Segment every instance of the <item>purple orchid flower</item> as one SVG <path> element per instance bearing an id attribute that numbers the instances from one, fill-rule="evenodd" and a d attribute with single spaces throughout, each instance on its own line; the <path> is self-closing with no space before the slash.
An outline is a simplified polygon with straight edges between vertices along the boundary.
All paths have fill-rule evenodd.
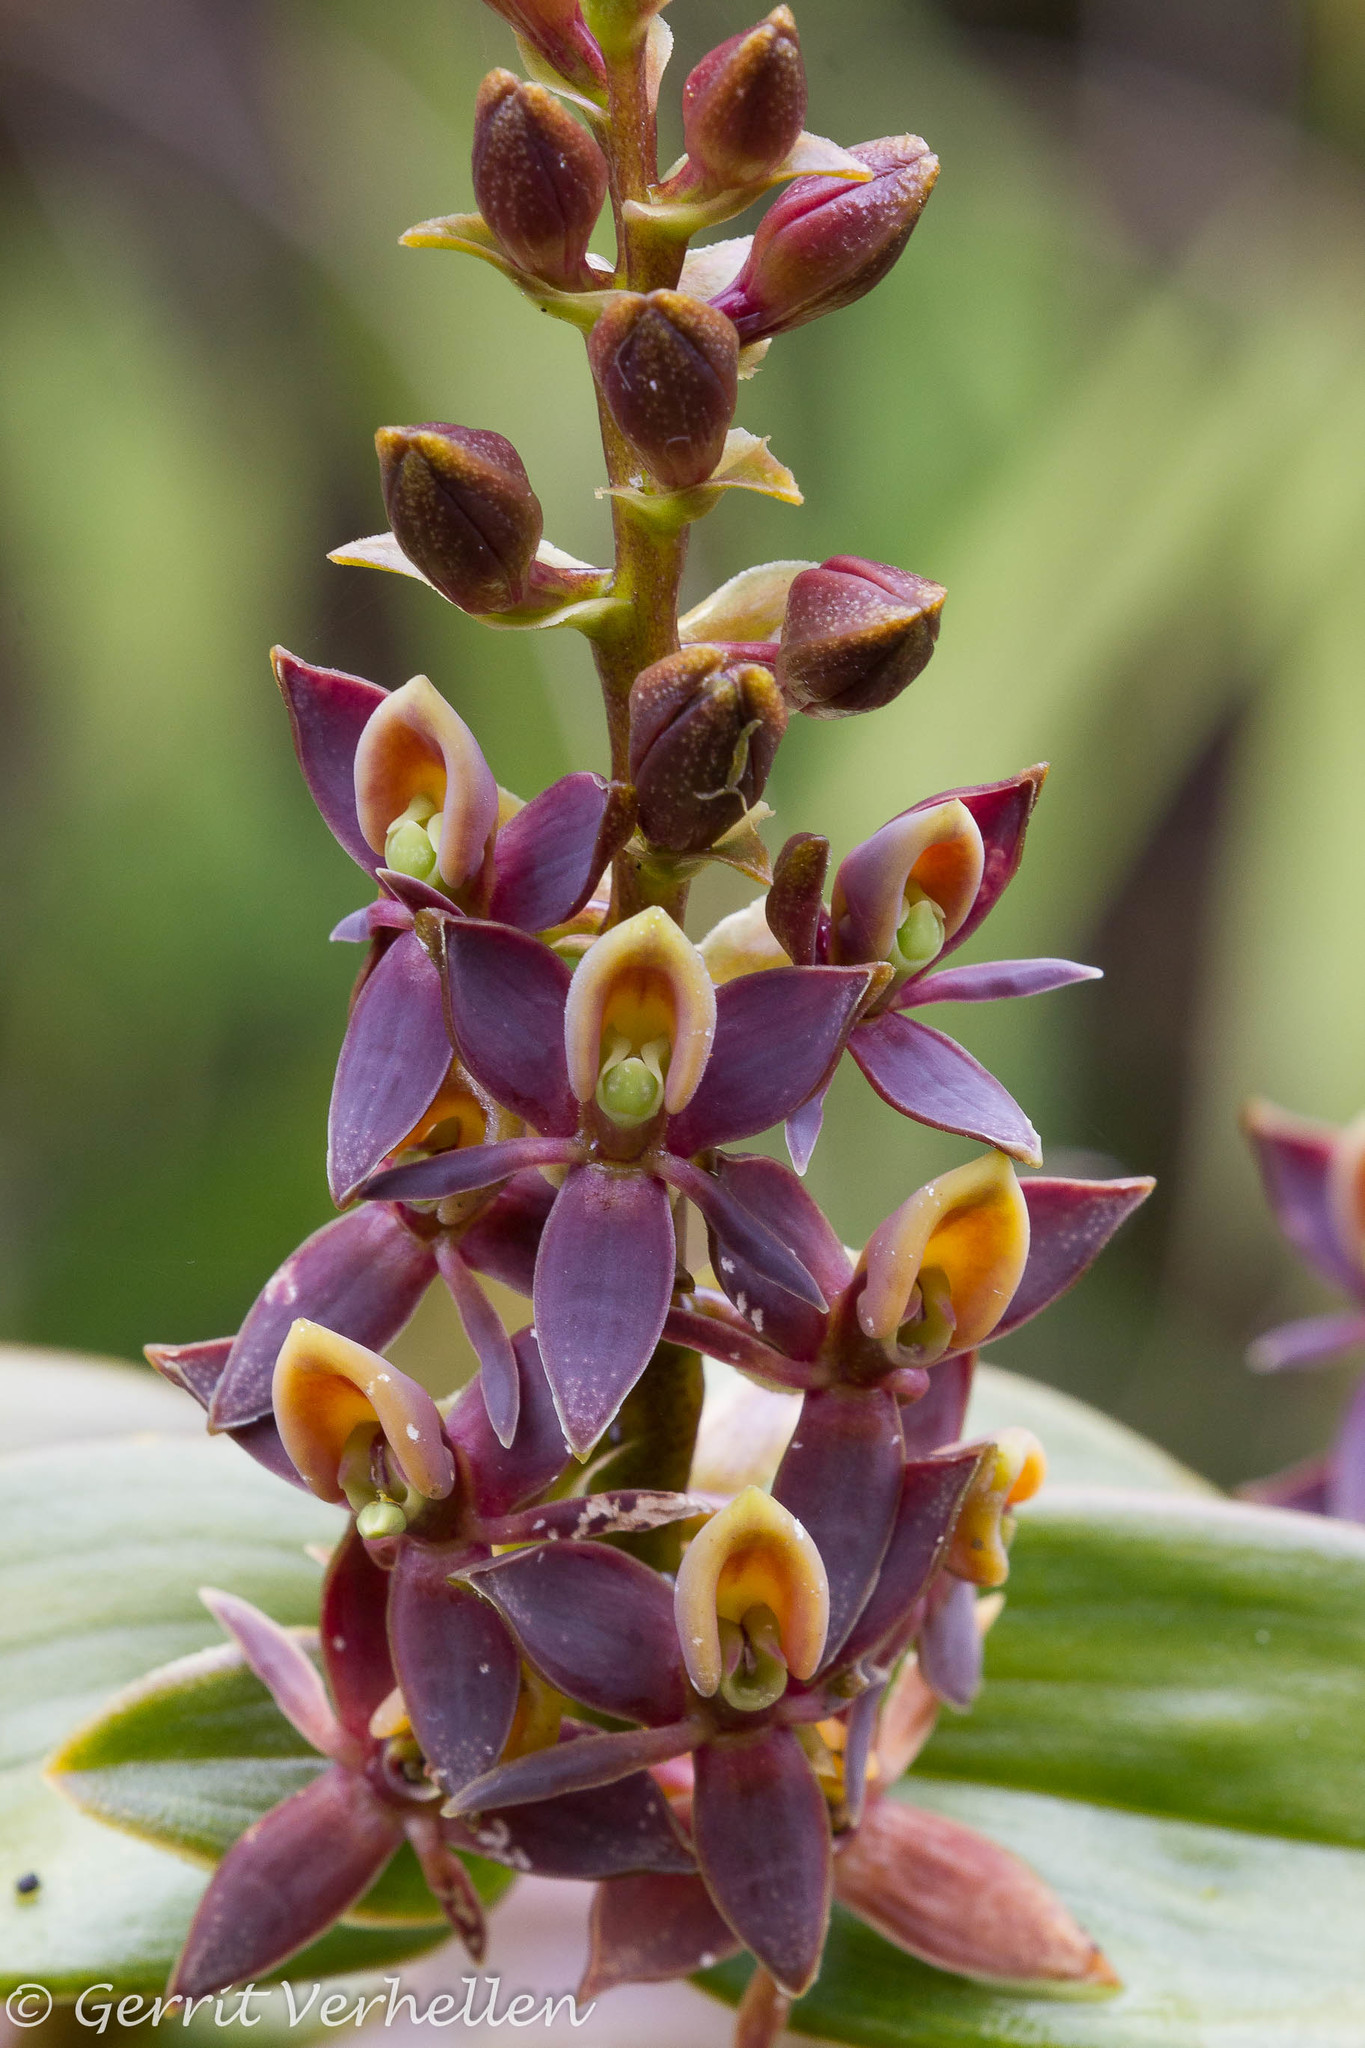
<path id="1" fill-rule="evenodd" d="M 382 1172 L 363 1191 L 382 1199 L 442 1201 L 533 1167 L 568 1168 L 541 1235 L 533 1295 L 537 1336 L 568 1442 L 582 1456 L 591 1449 L 638 1378 L 662 1332 L 675 1284 L 676 1253 L 671 1196 L 687 1196 L 723 1245 L 779 1290 L 822 1310 L 825 1296 L 798 1255 L 731 1193 L 715 1148 L 769 1128 L 824 1084 L 870 983 L 865 967 L 789 968 L 715 989 L 698 952 L 662 911 L 649 908 L 594 941 L 574 975 L 548 947 L 508 927 L 453 920 L 446 930 L 450 1013 L 462 1062 L 481 1087 L 536 1135 L 449 1152 Z"/>
<path id="2" fill-rule="evenodd" d="M 1365 1117 L 1341 1128 L 1293 1116 L 1265 1101 L 1249 1103 L 1242 1116 L 1273 1211 L 1286 1238 L 1323 1279 L 1349 1296 L 1355 1306 L 1345 1311 L 1318 1315 L 1270 1330 L 1251 1346 L 1247 1360 L 1256 1372 L 1294 1371 L 1336 1362 L 1342 1355 L 1365 1345 Z M 1256 1498 L 1275 1504 L 1365 1522 L 1365 1383 L 1354 1394 L 1332 1450 L 1325 1458 L 1307 1461 L 1247 1489 Z"/>

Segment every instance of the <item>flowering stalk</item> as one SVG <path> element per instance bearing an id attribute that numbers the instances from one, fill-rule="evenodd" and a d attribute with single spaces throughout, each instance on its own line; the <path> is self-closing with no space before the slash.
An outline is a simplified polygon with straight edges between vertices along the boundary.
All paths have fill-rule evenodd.
<path id="1" fill-rule="evenodd" d="M 843 718 L 887 705 L 926 670 L 946 596 L 930 579 L 853 555 L 751 568 L 678 617 L 688 530 L 734 487 L 800 502 L 792 476 L 732 415 L 771 338 L 860 298 L 899 258 L 934 186 L 938 162 L 916 136 L 842 147 L 809 133 L 797 24 L 785 5 L 702 60 L 684 87 L 685 159 L 661 175 L 654 122 L 668 39 L 647 0 L 500 0 L 532 78 L 495 70 L 479 93 L 471 180 L 482 211 L 425 222 L 404 240 L 475 254 L 584 336 L 601 420 L 615 556 L 599 569 L 550 546 L 527 465 L 500 431 L 446 421 L 383 427 L 376 438 L 389 530 L 338 551 L 337 560 L 402 572 L 499 628 L 581 630 L 595 655 L 606 713 L 610 773 L 574 772 L 526 804 L 500 787 L 473 734 L 426 677 L 394 691 L 275 652 L 301 770 L 328 826 L 377 892 L 332 935 L 366 948 L 336 1072 L 327 1178 L 340 1211 L 269 1280 L 234 1337 L 148 1353 L 250 1456 L 350 1513 L 324 1589 L 323 1671 L 256 1610 L 214 1594 L 211 1609 L 329 1768 L 236 1843 L 209 1886 L 173 1980 L 189 1996 L 271 1971 L 354 1906 L 405 1840 L 473 1955 L 485 1936 L 463 1855 L 600 1883 L 589 1986 L 674 1976 L 744 1946 L 757 1960 L 737 2039 L 762 2048 L 818 1973 L 833 1895 L 913 1954 L 1006 1987 L 1108 1989 L 1113 1973 L 1059 1902 L 1010 1856 L 967 1830 L 882 1800 L 944 1703 L 970 1706 L 1018 1508 L 1042 1482 L 1043 1451 L 1024 1430 L 962 1442 L 976 1350 L 1037 1314 L 1084 1271 L 1151 1184 L 1015 1177 L 1042 1149 L 1028 1116 L 966 1049 L 918 1018 L 924 1006 L 1037 994 L 1094 973 L 1053 958 L 946 966 L 1014 877 L 1044 770 L 919 798 L 851 851 L 830 878 L 827 841 L 798 831 L 770 867 L 761 795 L 790 717 Z M 988 1149 L 908 1196 L 853 1256 L 802 1186 L 832 1076 L 846 1050 L 889 1107 Z M 689 1492 L 706 1355 L 803 1401 L 772 1485 Z M 383 1354 L 435 1279 L 447 1286 L 480 1363 L 476 1380 L 441 1407 Z M 711 859 L 749 874 L 766 892 L 696 942 L 683 929 L 690 880 Z M 787 188 L 743 247 L 688 244 L 777 185 Z M 531 1298 L 526 1327 L 507 1331 L 480 1276 Z M 734 1148 L 784 1125 L 793 1168 Z M 614 264 L 589 248 L 608 196 L 617 237 Z M 687 1210 L 705 1227 L 709 1265 L 688 1253 Z"/>

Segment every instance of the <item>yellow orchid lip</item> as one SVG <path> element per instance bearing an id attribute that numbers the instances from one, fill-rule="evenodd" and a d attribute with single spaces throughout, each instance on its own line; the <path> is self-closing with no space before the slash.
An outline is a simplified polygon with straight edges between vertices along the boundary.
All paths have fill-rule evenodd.
<path id="1" fill-rule="evenodd" d="M 348 1442 L 358 1428 L 377 1425 L 408 1488 L 429 1499 L 445 1499 L 456 1481 L 454 1461 L 435 1402 L 420 1385 L 367 1347 L 302 1317 L 292 1324 L 275 1362 L 272 1395 L 275 1418 L 285 1451 L 314 1494 L 338 1504 L 347 1498 L 339 1477 Z"/>
<path id="2" fill-rule="evenodd" d="M 1008 1510 L 1034 1497 L 1046 1477 L 1046 1458 L 1042 1445 L 1033 1433 L 1021 1426 L 1003 1429 L 994 1443 L 989 1444 L 972 1480 L 957 1520 L 946 1561 L 947 1568 L 954 1576 L 989 1589 L 1003 1585 L 1009 1574 L 1008 1542 L 1014 1528 Z"/>
<path id="3" fill-rule="evenodd" d="M 740 1624 L 756 1609 L 767 1609 L 775 1620 L 778 1642 L 788 1670 L 801 1681 L 810 1678 L 819 1667 L 828 1630 L 829 1598 L 827 1573 L 812 1538 L 786 1508 L 756 1486 L 748 1486 L 706 1523 L 685 1552 L 675 1585 L 675 1615 L 684 1661 L 694 1688 L 705 1697 L 714 1697 L 727 1673 L 722 1624 Z"/>
<path id="4" fill-rule="evenodd" d="M 666 1070 L 663 1074 L 662 1105 L 670 1116 L 683 1108 L 699 1086 L 714 1039 L 716 1012 L 715 990 L 701 955 L 662 908 L 648 907 L 592 943 L 573 975 L 566 1006 L 565 1035 L 570 1083 L 579 1102 L 586 1103 L 596 1095 L 605 1062 L 619 1063 L 626 1056 L 661 1062 L 660 1043 L 666 1048 Z"/>
<path id="5" fill-rule="evenodd" d="M 402 829 L 418 843 L 427 838 L 436 881 L 457 889 L 478 875 L 499 816 L 499 790 L 472 732 L 425 676 L 417 676 L 387 697 L 366 723 L 356 749 L 354 769 L 357 814 L 364 837 L 374 851 L 388 857 L 391 835 Z"/>
<path id="6" fill-rule="evenodd" d="M 893 1340 L 905 1319 L 914 1289 L 924 1274 L 926 1300 L 946 1283 L 952 1314 L 951 1341 L 955 1349 L 970 1349 L 984 1340 L 1000 1321 L 1022 1278 L 1030 1243 L 1029 1213 L 1010 1159 L 996 1151 L 947 1173 L 917 1191 L 873 1233 L 859 1263 L 867 1278 L 856 1309 L 865 1336 L 885 1342 Z"/>

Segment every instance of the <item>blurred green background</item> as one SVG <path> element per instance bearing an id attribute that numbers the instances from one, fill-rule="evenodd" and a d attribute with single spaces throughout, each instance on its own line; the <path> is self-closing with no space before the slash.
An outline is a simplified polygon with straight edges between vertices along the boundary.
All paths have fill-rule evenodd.
<path id="1" fill-rule="evenodd" d="M 731 501 L 696 532 L 691 597 L 757 558 L 858 552 L 931 574 L 951 588 L 938 657 L 917 687 L 877 719 L 797 724 L 774 777 L 772 834 L 823 828 L 839 850 L 935 788 L 1053 762 L 1022 874 L 971 956 L 1070 951 L 1105 967 L 1100 986 L 947 1018 L 1032 1110 L 1055 1170 L 1158 1172 L 1160 1194 L 1087 1284 L 999 1358 L 1085 1395 L 1227 1482 L 1282 1463 L 1324 1438 L 1344 1382 L 1256 1383 L 1239 1362 L 1250 1333 L 1319 1299 L 1272 1232 L 1234 1124 L 1248 1091 L 1338 1119 L 1365 1103 L 1365 11 L 1353 0 L 809 0 L 799 9 L 815 128 L 849 142 L 910 127 L 932 140 L 945 174 L 905 259 L 875 296 L 780 343 L 738 412 L 799 474 L 805 508 Z M 0 1331 L 16 1339 L 117 1353 L 231 1330 L 274 1263 L 327 1214 L 321 1132 L 354 955 L 324 935 L 365 893 L 303 793 L 265 658 L 271 641 L 391 685 L 426 669 L 475 727 L 501 781 L 523 792 L 603 756 L 589 658 L 576 635 L 490 635 L 416 585 L 327 565 L 326 549 L 383 524 L 369 435 L 379 422 L 441 417 L 500 429 L 518 443 L 560 546 L 601 559 L 595 428 L 579 343 L 477 264 L 396 247 L 410 221 L 468 206 L 471 100 L 484 70 L 514 60 L 508 31 L 473 0 L 0 0 L 0 828 L 5 840 L 0 1158 Z M 962 1148 L 902 1122 L 845 1074 L 810 1178 L 851 1240 Z M 677 145 L 676 90 L 701 51 L 750 19 L 711 0 L 676 0 L 665 143 Z M 451 1331 L 436 1309 L 406 1343 L 439 1382 Z M 703 890 L 695 930 L 733 897 Z"/>

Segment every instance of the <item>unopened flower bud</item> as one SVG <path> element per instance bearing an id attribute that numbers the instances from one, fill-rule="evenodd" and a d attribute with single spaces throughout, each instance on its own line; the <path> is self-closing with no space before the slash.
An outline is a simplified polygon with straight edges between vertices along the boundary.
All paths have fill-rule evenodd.
<path id="1" fill-rule="evenodd" d="M 541 509 L 516 449 L 500 434 L 440 422 L 407 427 L 385 427 L 376 436 L 383 491 L 393 533 L 404 553 L 444 596 L 468 613 L 500 613 L 523 603 L 543 526 Z"/>
<path id="2" fill-rule="evenodd" d="M 485 77 L 477 98 L 473 151 L 473 184 L 480 211 L 505 251 L 519 267 L 564 290 L 579 290 L 597 281 L 585 260 L 588 243 L 605 198 L 608 182 L 607 162 L 597 143 L 546 86 L 519 81 L 511 72 L 499 69 Z"/>
<path id="3" fill-rule="evenodd" d="M 706 1697 L 720 1692 L 732 1705 L 750 1711 L 769 1705 L 785 1691 L 788 1672 L 805 1681 L 819 1668 L 828 1629 L 829 1593 L 826 1568 L 810 1535 L 786 1508 L 756 1486 L 748 1486 L 705 1524 L 686 1551 L 676 1580 L 675 1615 L 683 1658 L 694 1687 Z"/>
<path id="4" fill-rule="evenodd" d="M 776 672 L 789 705 L 812 716 L 831 719 L 880 708 L 893 700 L 923 671 L 933 653 L 946 593 L 941 586 L 897 568 L 852 557 L 838 557 L 797 575 L 790 588 Z"/>
<path id="5" fill-rule="evenodd" d="M 830 176 L 799 178 L 775 202 L 759 224 L 750 252 L 739 274 L 711 303 L 730 318 L 745 345 L 789 330 L 857 300 L 879 283 L 901 254 L 938 175 L 938 160 L 919 137 L 899 136 L 858 145 L 849 153 L 872 171 L 870 180 L 857 184 Z"/>
<path id="6" fill-rule="evenodd" d="M 702 852 L 734 825 L 761 795 L 787 721 L 786 706 L 769 669 L 753 663 L 727 663 L 724 649 L 700 644 L 664 658 L 639 674 L 630 692 L 630 771 L 636 788 L 640 827 L 650 842 L 678 854 Z"/>
<path id="7" fill-rule="evenodd" d="M 732 36 L 702 59 L 686 79 L 682 98 L 685 147 L 692 165 L 714 189 L 732 188 L 760 181 L 784 161 L 802 131 L 807 105 L 807 86 L 795 21 L 789 8 L 782 4 L 749 31 Z"/>
<path id="8" fill-rule="evenodd" d="M 489 4 L 558 75 L 590 95 L 599 96 L 606 73 L 601 50 L 585 24 L 578 0 L 487 0 Z"/>
<path id="9" fill-rule="evenodd" d="M 617 427 L 658 482 L 671 489 L 687 489 L 704 482 L 719 463 L 736 404 L 739 342 L 731 323 L 702 300 L 662 289 L 646 295 L 625 292 L 614 296 L 590 333 L 588 348 L 594 376 Z"/>
<path id="10" fill-rule="evenodd" d="M 988 1450 L 971 1483 L 955 1527 L 945 1566 L 956 1578 L 987 1588 L 1001 1586 L 1009 1576 L 1008 1548 L 1015 1524 L 1007 1510 L 1034 1497 L 1046 1475 L 1046 1456 L 1039 1441 L 1028 1429 L 1014 1427 L 1003 1430 Z"/>

